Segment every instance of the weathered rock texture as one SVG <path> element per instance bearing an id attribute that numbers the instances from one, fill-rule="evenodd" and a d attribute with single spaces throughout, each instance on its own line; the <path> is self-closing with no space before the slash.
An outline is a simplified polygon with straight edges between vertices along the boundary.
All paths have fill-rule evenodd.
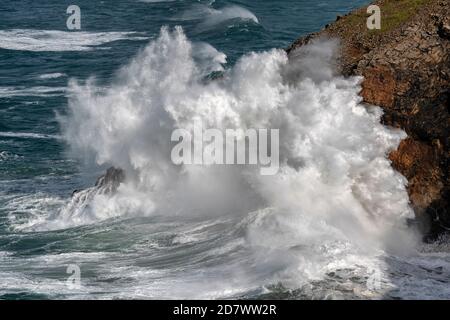
<path id="1" fill-rule="evenodd" d="M 125 174 L 123 170 L 119 168 L 111 167 L 107 169 L 106 173 L 98 178 L 95 184 L 95 187 L 100 190 L 102 190 L 102 193 L 110 194 L 114 194 L 119 186 L 125 179 Z"/>
<path id="2" fill-rule="evenodd" d="M 368 30 L 366 23 L 368 16 L 366 6 L 338 19 L 335 23 L 326 26 L 324 30 L 297 40 L 287 51 L 290 52 L 318 37 L 338 37 L 341 41 L 341 56 L 338 67 L 343 75 L 360 75 L 364 77 L 361 94 L 367 103 L 378 105 L 384 109 L 383 123 L 402 128 L 408 134 L 408 138 L 402 142 L 398 150 L 389 155 L 393 166 L 409 180 L 408 189 L 411 203 L 419 219 L 428 225 L 428 235 L 433 237 L 446 230 L 450 230 L 450 112 L 450 58 L 450 0 L 384 0 L 375 2 L 381 9 L 382 30 Z"/>
<path id="3" fill-rule="evenodd" d="M 111 167 L 106 170 L 105 174 L 104 174 L 97 178 L 96 182 L 94 187 L 89 188 L 81 190 L 74 190 L 72 194 L 72 199 L 81 199 L 81 202 L 86 202 L 86 199 L 91 199 L 94 195 L 99 194 L 107 194 L 111 195 L 115 194 L 117 190 L 121 183 L 125 181 L 125 172 L 119 168 Z"/>

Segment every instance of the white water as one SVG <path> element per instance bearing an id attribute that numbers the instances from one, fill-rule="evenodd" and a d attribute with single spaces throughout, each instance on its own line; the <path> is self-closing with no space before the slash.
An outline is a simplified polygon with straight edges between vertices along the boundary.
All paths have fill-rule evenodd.
<path id="1" fill-rule="evenodd" d="M 89 194 L 89 210 L 74 208 L 72 203 L 46 220 L 39 219 L 34 226 L 35 230 L 57 229 L 98 222 L 113 217 L 128 217 L 162 215 L 182 221 L 194 217 L 207 220 L 222 217 L 242 217 L 245 221 L 245 247 L 251 251 L 252 265 L 259 270 L 250 280 L 248 273 L 229 266 L 241 285 L 231 285 L 237 292 L 257 286 L 261 276 L 270 274 L 271 282 L 281 281 L 294 289 L 306 281 L 319 280 L 330 270 L 353 268 L 384 268 L 383 256 L 390 252 L 406 254 L 416 246 L 415 234 L 405 228 L 405 219 L 413 216 L 405 189 L 406 179 L 392 169 L 386 155 L 406 136 L 403 132 L 387 128 L 380 124 L 381 109 L 363 106 L 359 97 L 360 79 L 336 77 L 332 69 L 338 43 L 331 41 L 321 41 L 302 49 L 289 61 L 283 50 L 273 50 L 258 54 L 252 53 L 242 58 L 218 80 L 207 82 L 203 78 L 211 69 L 220 69 L 225 56 L 208 47 L 207 54 L 200 59 L 181 29 L 171 32 L 164 28 L 159 38 L 151 43 L 128 65 L 122 68 L 114 84 L 101 94 L 92 79 L 83 86 L 72 81 L 70 85 L 70 116 L 61 119 L 65 138 L 76 155 L 85 159 L 95 159 L 96 165 L 114 165 L 124 169 L 128 178 L 114 197 Z M 204 127 L 229 128 L 280 128 L 280 174 L 273 176 L 261 176 L 256 166 L 174 166 L 170 159 L 170 135 L 175 128 L 192 129 L 196 120 L 201 120 Z M 167 287 L 172 294 L 182 297 L 194 294 L 186 285 L 194 286 L 195 280 L 186 278 Z M 198 286 L 199 297 L 213 297 L 216 289 L 224 296 L 227 289 L 218 285 L 219 277 L 209 286 Z M 193 239 L 180 236 L 177 244 Z M 26 225 L 33 230 L 33 222 Z"/>
<path id="2" fill-rule="evenodd" d="M 55 79 L 63 77 L 64 77 L 68 76 L 64 73 L 46 73 L 48 74 L 43 74 L 38 77 L 40 79 Z"/>
<path id="3" fill-rule="evenodd" d="M 50 134 L 46 134 L 30 132 L 0 132 L 0 137 L 15 138 L 39 139 L 60 139 L 60 136 Z"/>
<path id="4" fill-rule="evenodd" d="M 0 151 L 0 162 L 5 161 L 21 159 L 22 157 L 16 154 L 6 151 Z"/>
<path id="5" fill-rule="evenodd" d="M 250 21 L 258 24 L 259 21 L 255 14 L 245 8 L 236 5 L 228 6 L 218 9 L 216 9 L 209 5 L 197 4 L 178 17 L 178 19 L 185 20 L 201 20 L 197 27 L 197 32 L 204 32 L 229 22 L 241 22 Z"/>
<path id="6" fill-rule="evenodd" d="M 43 134 L 38 133 L 18 132 L 0 132 L 0 137 L 16 138 L 20 138 L 39 139 L 60 139 L 61 137 L 57 135 Z"/>
<path id="7" fill-rule="evenodd" d="M 54 30 L 15 29 L 14 29 L 9 30 L 0 30 L 0 48 L 12 50 L 29 51 L 84 51 L 91 50 L 95 47 L 118 40 L 141 40 L 147 38 L 140 36 L 134 32 L 89 32 L 79 31 L 75 32 Z"/>
<path id="8" fill-rule="evenodd" d="M 403 222 L 404 218 L 412 216 L 405 189 L 406 180 L 392 169 L 386 156 L 405 136 L 403 132 L 386 128 L 379 123 L 381 109 L 363 107 L 358 95 L 360 79 L 333 77 L 332 65 L 336 42 L 322 42 L 306 48 L 290 63 L 282 50 L 274 50 L 259 54 L 250 54 L 241 59 L 233 69 L 226 72 L 224 78 L 207 84 L 203 80 L 205 69 L 194 62 L 191 44 L 180 29 L 171 33 L 164 29 L 159 39 L 151 44 L 133 61 L 121 70 L 116 83 L 103 94 L 98 94 L 94 82 L 83 86 L 71 81 L 70 117 L 66 118 L 65 137 L 75 151 L 87 158 L 94 155 L 98 164 L 109 164 L 124 168 L 132 179 L 121 193 L 144 191 L 147 199 L 149 188 L 153 204 L 166 200 L 168 190 L 176 191 L 193 183 L 199 188 L 198 180 L 208 185 L 207 190 L 184 190 L 184 194 L 192 192 L 196 202 L 213 195 L 214 206 L 224 201 L 225 211 L 230 211 L 224 198 L 240 199 L 247 203 L 254 197 L 265 207 L 279 206 L 290 211 L 309 211 L 324 217 L 337 215 L 341 221 L 345 216 L 357 221 L 357 225 L 370 225 L 371 231 L 384 233 L 385 226 Z M 176 128 L 192 129 L 195 120 L 201 120 L 205 127 L 226 128 L 281 128 L 281 159 L 284 163 L 281 174 L 273 177 L 256 176 L 257 168 L 243 167 L 177 167 L 171 164 L 169 155 L 172 146 L 169 142 L 171 132 Z M 180 200 L 184 207 L 186 198 L 174 193 L 170 197 Z"/>
<path id="9" fill-rule="evenodd" d="M 127 180 L 112 197 L 94 188 L 78 192 L 65 206 L 62 199 L 41 194 L 5 200 L 12 227 L 23 232 L 61 229 L 70 236 L 65 242 L 65 249 L 84 251 L 86 244 L 94 246 L 97 255 L 82 253 L 60 257 L 48 252 L 41 259 L 63 264 L 73 261 L 98 275 L 87 279 L 80 290 L 66 293 L 76 297 L 88 297 L 93 290 L 111 298 L 221 298 L 263 294 L 266 286 L 280 282 L 287 288 L 298 289 L 307 297 L 343 297 L 350 289 L 349 297 L 447 297 L 448 253 L 415 251 L 417 241 L 414 233 L 405 227 L 405 219 L 413 216 L 405 189 L 406 179 L 392 169 L 386 155 L 406 136 L 403 132 L 380 125 L 381 109 L 362 105 L 359 93 L 361 79 L 336 77 L 333 69 L 338 43 L 331 41 L 321 41 L 303 48 L 288 59 L 284 51 L 276 50 L 244 56 L 219 79 L 208 81 L 204 77 L 213 70 L 222 70 L 226 57 L 208 44 L 192 44 L 179 28 L 171 32 L 166 29 L 128 64 L 121 69 L 114 83 L 108 88 L 98 87 L 93 79 L 82 85 L 72 81 L 69 86 L 69 115 L 61 118 L 64 137 L 75 154 L 91 165 L 113 165 L 125 169 Z M 258 166 L 174 166 L 170 159 L 170 135 L 175 128 L 192 129 L 199 119 L 205 128 L 265 128 L 280 129 L 280 172 L 274 176 L 261 176 Z M 51 287 L 65 293 L 68 289 L 45 278 L 34 280 L 11 272 L 5 275 L 5 286 L 19 283 L 33 291 L 51 294 Z M 5 253 L 0 259 L 5 265 L 44 265 L 41 260 L 17 261 Z M 365 280 L 375 272 L 379 273 L 380 288 L 369 290 Z M 83 242 L 72 236 L 73 232 L 82 236 Z M 46 231 L 34 234 L 47 237 Z"/>

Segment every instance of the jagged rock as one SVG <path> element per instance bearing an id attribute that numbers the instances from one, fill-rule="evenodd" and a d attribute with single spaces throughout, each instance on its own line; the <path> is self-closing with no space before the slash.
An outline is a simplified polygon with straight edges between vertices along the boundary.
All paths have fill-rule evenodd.
<path id="1" fill-rule="evenodd" d="M 384 109 L 383 122 L 387 125 L 403 128 L 408 135 L 408 139 L 402 142 L 398 149 L 390 155 L 393 166 L 409 180 L 408 190 L 412 205 L 420 221 L 429 221 L 430 236 L 434 236 L 450 228 L 450 58 L 449 25 L 450 7 L 449 1 L 435 0 L 412 1 L 404 0 L 382 0 L 375 2 L 381 9 L 382 30 L 368 30 L 366 26 L 366 7 L 359 9 L 331 24 L 321 31 L 299 39 L 287 49 L 288 53 L 318 37 L 338 37 L 342 43 L 339 65 L 340 72 L 344 75 L 364 75 L 361 94 L 366 103 L 378 105 Z"/>
<path id="2" fill-rule="evenodd" d="M 99 177 L 96 181 L 95 186 L 87 189 L 81 190 L 74 190 L 71 197 L 79 197 L 79 194 L 87 191 L 91 194 L 114 194 L 119 186 L 125 179 L 125 174 L 123 170 L 119 168 L 111 167 L 107 169 L 105 174 Z"/>
<path id="3" fill-rule="evenodd" d="M 111 167 L 107 169 L 106 173 L 98 178 L 95 184 L 95 187 L 99 189 L 103 190 L 103 193 L 114 193 L 122 182 L 125 180 L 125 174 L 123 170 L 119 168 Z"/>
<path id="4" fill-rule="evenodd" d="M 96 182 L 95 186 L 80 190 L 75 190 L 72 194 L 72 198 L 64 209 L 65 215 L 71 219 L 75 220 L 82 216 L 84 216 L 90 212 L 93 199 L 98 195 L 113 195 L 119 186 L 125 179 L 125 173 L 121 168 L 110 167 L 105 174 L 99 177 Z"/>

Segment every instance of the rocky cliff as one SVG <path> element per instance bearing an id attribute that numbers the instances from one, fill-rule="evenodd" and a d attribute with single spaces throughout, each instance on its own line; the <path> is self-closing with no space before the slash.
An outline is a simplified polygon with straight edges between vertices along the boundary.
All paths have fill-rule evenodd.
<path id="1" fill-rule="evenodd" d="M 374 3 L 381 8 L 381 30 L 369 30 L 366 25 L 367 17 L 367 6 L 343 16 L 339 16 L 334 23 L 328 25 L 321 31 L 299 39 L 287 50 L 290 55 L 299 47 L 318 37 L 338 37 L 341 42 L 341 57 L 337 66 L 343 75 L 360 75 L 364 77 L 361 94 L 366 103 L 378 105 L 384 109 L 383 122 L 387 125 L 403 128 L 408 135 L 396 151 L 390 154 L 391 164 L 409 180 L 408 189 L 411 203 L 422 226 L 426 231 L 428 239 L 450 229 L 450 97 L 450 2 L 446 0 L 382 0 Z"/>

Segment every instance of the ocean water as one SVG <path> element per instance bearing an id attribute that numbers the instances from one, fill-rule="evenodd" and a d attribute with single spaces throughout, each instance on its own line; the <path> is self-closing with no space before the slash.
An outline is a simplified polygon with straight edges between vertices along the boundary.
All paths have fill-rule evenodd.
<path id="1" fill-rule="evenodd" d="M 300 36 L 318 30 L 341 15 L 370 1 L 185 1 L 177 0 L 75 1 L 20 1 L 3 1 L 0 5 L 0 299 L 137 299 L 178 298 L 389 299 L 450 298 L 450 248 L 446 239 L 423 245 L 417 232 L 406 225 L 413 216 L 405 189 L 406 179 L 392 169 L 385 155 L 405 137 L 405 133 L 380 125 L 381 109 L 361 104 L 359 78 L 341 78 L 332 71 L 339 43 L 329 38 L 302 49 L 289 61 L 282 50 Z M 255 167 L 175 167 L 170 161 L 170 133 L 176 128 L 192 128 L 199 119 L 207 126 L 222 128 L 280 128 L 280 172 L 274 176 L 261 176 Z M 124 168 L 127 179 L 114 195 L 101 194 L 91 187 L 109 165 Z M 81 31 L 66 30 L 66 7 L 76 3 L 81 9 Z M 80 271 L 80 284 L 72 285 L 67 282 L 74 267 Z"/>

